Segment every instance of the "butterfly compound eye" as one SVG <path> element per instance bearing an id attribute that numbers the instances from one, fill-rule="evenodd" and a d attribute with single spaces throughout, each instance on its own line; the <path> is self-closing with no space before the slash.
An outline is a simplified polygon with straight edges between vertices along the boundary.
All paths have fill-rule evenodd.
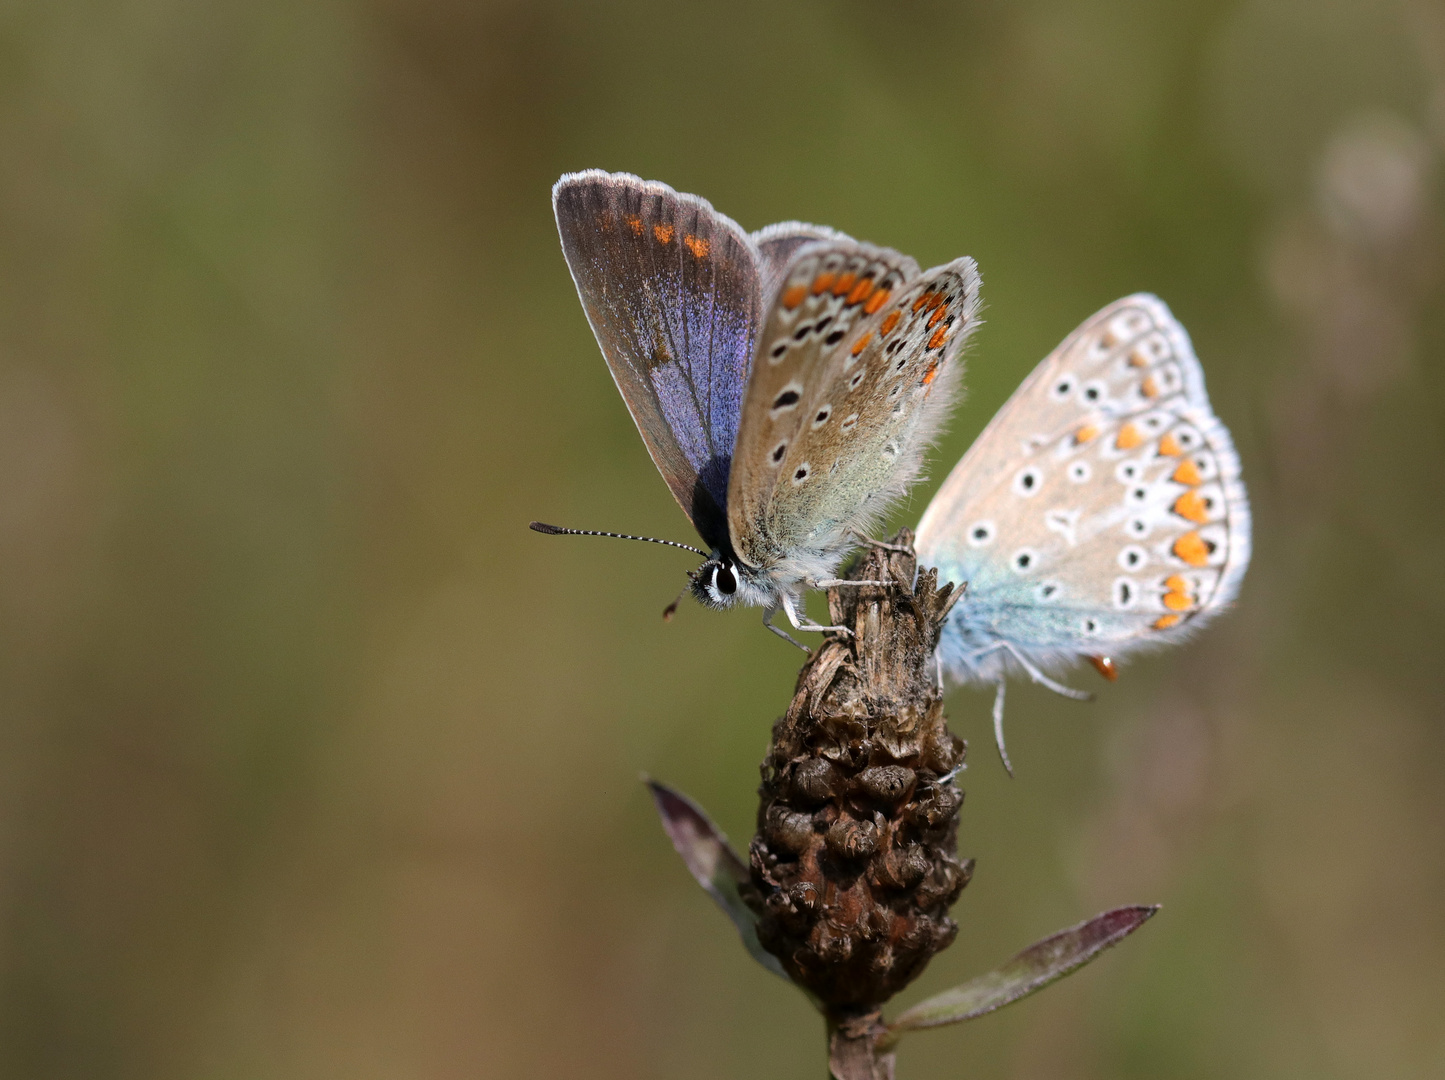
<path id="1" fill-rule="evenodd" d="M 735 593 L 737 588 L 737 580 L 732 568 L 726 564 L 721 564 L 715 572 L 714 583 L 719 593 L 726 595 L 731 595 Z"/>

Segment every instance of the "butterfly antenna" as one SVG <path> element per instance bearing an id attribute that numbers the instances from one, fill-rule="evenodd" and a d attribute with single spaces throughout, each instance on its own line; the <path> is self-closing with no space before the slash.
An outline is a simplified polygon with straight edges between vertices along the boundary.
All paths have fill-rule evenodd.
<path id="1" fill-rule="evenodd" d="M 685 587 L 678 595 L 663 611 L 662 616 L 665 622 L 670 621 L 677 610 L 681 601 L 688 591 Z"/>
<path id="2" fill-rule="evenodd" d="M 533 531 L 550 535 L 572 535 L 609 537 L 628 540 L 649 542 L 686 550 L 707 558 L 708 553 L 686 544 L 663 539 L 602 531 L 573 529 L 533 521 L 528 525 Z"/>

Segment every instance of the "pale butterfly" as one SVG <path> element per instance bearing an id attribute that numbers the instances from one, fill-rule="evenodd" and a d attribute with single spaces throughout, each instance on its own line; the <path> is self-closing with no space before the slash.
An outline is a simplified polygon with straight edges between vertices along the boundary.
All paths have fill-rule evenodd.
<path id="1" fill-rule="evenodd" d="M 973 260 L 964 257 L 922 273 L 910 257 L 854 240 L 827 228 L 789 221 L 749 234 L 702 199 L 631 175 L 591 170 L 562 176 L 552 193 L 563 250 L 593 332 L 653 460 L 708 549 L 702 566 L 689 574 L 691 594 L 706 606 L 761 605 L 768 628 L 793 641 L 770 621 L 780 608 L 796 629 L 835 630 L 807 620 L 802 608 L 803 588 L 827 585 L 844 555 L 918 475 L 924 450 L 946 418 L 961 377 L 960 349 L 977 322 L 979 277 Z M 583 533 L 535 523 L 537 531 Z"/>
<path id="2" fill-rule="evenodd" d="M 1189 336 L 1160 299 L 1141 293 L 1116 301 L 1087 320 L 1032 372 L 966 453 L 931 502 L 917 529 L 916 550 L 921 564 L 939 567 L 940 578 L 967 585 L 944 628 L 937 655 L 941 675 L 955 683 L 995 685 L 994 722 L 999 752 L 1008 766 L 1002 731 L 1005 676 L 1016 671 L 1069 697 L 1088 697 L 1059 683 L 1048 675 L 1086 657 L 1111 679 L 1115 658 L 1183 640 L 1234 599 L 1250 559 L 1251 529 L 1248 500 L 1230 434 L 1212 411 Z"/>

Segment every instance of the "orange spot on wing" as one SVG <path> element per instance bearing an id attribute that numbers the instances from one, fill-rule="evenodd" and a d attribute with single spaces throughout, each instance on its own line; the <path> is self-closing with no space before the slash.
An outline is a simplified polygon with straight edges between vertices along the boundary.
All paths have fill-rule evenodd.
<path id="1" fill-rule="evenodd" d="M 860 337 L 850 350 L 852 355 L 856 357 L 866 348 L 873 336 L 873 331 L 868 331 Z"/>
<path id="2" fill-rule="evenodd" d="M 928 349 L 936 349 L 942 346 L 947 337 L 949 325 L 939 326 L 930 339 L 927 346 Z"/>
<path id="3" fill-rule="evenodd" d="M 641 218 L 636 215 L 629 215 L 624 218 L 626 223 L 635 235 L 642 236 L 643 228 L 643 224 Z"/>
<path id="4" fill-rule="evenodd" d="M 664 244 L 670 243 L 674 233 L 674 226 L 666 224 L 658 224 L 653 227 L 653 231 L 654 235 L 658 241 Z"/>
<path id="5" fill-rule="evenodd" d="M 1078 428 L 1074 435 L 1074 441 L 1077 446 L 1088 442 L 1099 436 L 1099 428 L 1090 424 L 1085 424 Z"/>
<path id="6" fill-rule="evenodd" d="M 710 247 L 710 241 L 705 238 L 701 238 L 691 235 L 687 235 L 684 240 L 685 244 L 695 257 L 701 259 L 708 255 Z"/>
<path id="7" fill-rule="evenodd" d="M 1193 600 L 1184 592 L 1168 592 L 1162 596 L 1163 604 L 1172 611 L 1188 611 L 1193 605 Z"/>
<path id="8" fill-rule="evenodd" d="M 1173 553 L 1191 566 L 1200 567 L 1207 565 L 1209 554 L 1209 547 L 1198 532 L 1192 531 L 1180 537 L 1172 547 Z"/>
<path id="9" fill-rule="evenodd" d="M 1149 367 L 1150 363 L 1149 358 L 1139 350 L 1135 350 L 1130 354 L 1129 361 L 1130 365 L 1139 368 Z"/>
<path id="10" fill-rule="evenodd" d="M 850 272 L 841 275 L 834 284 L 832 290 L 833 296 L 842 296 L 847 293 L 853 286 L 856 279 L 856 275 Z"/>
<path id="11" fill-rule="evenodd" d="M 1143 443 L 1143 437 L 1134 423 L 1126 423 L 1120 428 L 1115 441 L 1116 449 L 1127 450 L 1132 449 Z"/>
<path id="12" fill-rule="evenodd" d="M 934 292 L 929 294 L 930 298 L 926 306 L 931 311 L 944 301 L 944 295 L 942 292 Z"/>
<path id="13" fill-rule="evenodd" d="M 1152 398 L 1157 397 L 1160 391 L 1157 383 L 1153 376 L 1151 375 L 1145 377 L 1141 385 L 1141 390 L 1145 397 Z"/>
<path id="14" fill-rule="evenodd" d="M 918 297 L 912 306 L 913 313 L 917 314 L 926 307 L 930 306 L 930 302 L 935 298 L 936 294 L 931 291 L 927 291 Z"/>
<path id="15" fill-rule="evenodd" d="M 793 310 L 801 304 L 807 295 L 807 288 L 803 285 L 795 285 L 786 290 L 782 298 L 782 305 L 789 310 Z"/>
<path id="16" fill-rule="evenodd" d="M 886 303 L 892 291 L 888 289 L 879 289 L 869 297 L 864 307 L 865 314 L 873 315 Z M 896 311 L 893 317 L 896 323 Z"/>
<path id="17" fill-rule="evenodd" d="M 1172 508 L 1174 513 L 1196 524 L 1205 524 L 1209 519 L 1204 499 L 1195 491 L 1191 490 L 1180 496 L 1174 503 Z"/>
<path id="18" fill-rule="evenodd" d="M 929 367 L 922 380 L 922 385 L 926 386 L 932 383 L 936 377 L 939 369 L 939 364 L 935 361 Z"/>
<path id="19" fill-rule="evenodd" d="M 942 319 L 944 318 L 947 312 L 947 304 L 936 307 L 927 324 L 927 328 L 931 329 Z"/>
<path id="20" fill-rule="evenodd" d="M 1163 630 L 1171 628 L 1176 625 L 1181 621 L 1181 616 L 1177 614 L 1166 614 L 1157 619 L 1152 625 L 1154 629 Z"/>
<path id="21" fill-rule="evenodd" d="M 817 275 L 812 284 L 811 291 L 813 295 L 819 295 L 828 290 L 832 285 L 836 277 L 835 273 L 829 272 L 824 272 Z"/>
<path id="22" fill-rule="evenodd" d="M 1170 592 L 1188 593 L 1188 583 L 1182 575 L 1176 574 L 1167 578 L 1164 583 L 1165 589 Z"/>
<path id="23" fill-rule="evenodd" d="M 1192 486 L 1198 485 L 1203 482 L 1203 478 L 1198 468 L 1192 460 L 1185 459 L 1173 473 L 1171 478 L 1174 482 Z"/>
<path id="24" fill-rule="evenodd" d="M 897 324 L 901 316 L 901 312 L 895 309 L 886 316 L 880 327 L 880 335 L 885 336 L 891 332 Z"/>
<path id="25" fill-rule="evenodd" d="M 1178 456 L 1183 453 L 1183 449 L 1173 435 L 1166 433 L 1160 440 L 1158 448 L 1158 454 L 1165 456 Z"/>
<path id="26" fill-rule="evenodd" d="M 846 301 L 849 306 L 862 302 L 873 291 L 873 282 L 871 278 L 865 277 L 859 281 L 849 294 Z"/>
<path id="27" fill-rule="evenodd" d="M 1090 655 L 1088 659 L 1102 677 L 1112 682 L 1118 679 L 1118 671 L 1116 665 L 1110 657 L 1104 656 Z"/>

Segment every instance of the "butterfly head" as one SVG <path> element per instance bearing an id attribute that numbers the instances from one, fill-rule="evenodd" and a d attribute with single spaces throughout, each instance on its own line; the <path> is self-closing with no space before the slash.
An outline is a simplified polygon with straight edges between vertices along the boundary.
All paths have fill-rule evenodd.
<path id="1" fill-rule="evenodd" d="M 699 602 L 708 608 L 719 609 L 730 607 L 741 599 L 739 575 L 734 561 L 721 553 L 716 551 L 696 570 L 689 573 L 691 581 L 690 591 Z"/>
<path id="2" fill-rule="evenodd" d="M 735 557 L 715 549 L 705 562 L 694 571 L 689 572 L 690 583 L 689 590 L 698 602 L 711 609 L 725 609 L 736 605 L 755 606 L 769 606 L 773 603 L 772 592 L 750 568 L 738 562 Z"/>

